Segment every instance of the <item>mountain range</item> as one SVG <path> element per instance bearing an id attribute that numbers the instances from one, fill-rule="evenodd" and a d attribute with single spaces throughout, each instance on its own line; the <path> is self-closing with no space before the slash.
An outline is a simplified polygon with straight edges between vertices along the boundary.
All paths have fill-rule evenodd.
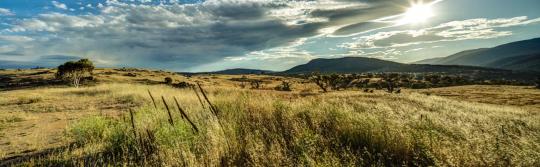
<path id="1" fill-rule="evenodd" d="M 354 73 L 377 72 L 436 72 L 459 73 L 465 73 L 477 71 L 504 72 L 509 70 L 504 70 L 470 66 L 452 65 L 440 65 L 418 64 L 406 64 L 383 60 L 373 58 L 357 57 L 343 57 L 345 58 L 329 59 L 316 59 L 312 60 L 306 64 L 300 65 L 283 72 L 289 74 L 297 74 L 317 72 L 322 73 Z"/>
<path id="2" fill-rule="evenodd" d="M 320 73 L 352 73 L 375 72 L 434 72 L 457 73 L 473 73 L 478 72 L 511 74 L 517 72 L 521 72 L 534 73 L 540 70 L 540 38 L 514 42 L 490 48 L 483 48 L 463 51 L 446 57 L 428 59 L 408 64 L 378 59 L 361 57 L 349 57 L 329 59 L 320 58 L 312 60 L 305 64 L 299 65 L 285 71 L 276 73 L 287 74 L 301 74 L 317 72 Z M 273 73 L 270 71 L 248 69 L 231 69 L 212 73 L 219 74 L 264 74 Z"/>
<path id="3" fill-rule="evenodd" d="M 374 72 L 434 72 L 457 73 L 472 73 L 480 71 L 492 73 L 502 72 L 507 73 L 511 71 L 527 72 L 531 73 L 540 72 L 540 38 L 514 42 L 490 48 L 483 48 L 463 51 L 446 57 L 428 59 L 408 64 L 389 61 L 371 58 L 357 57 L 348 57 L 332 59 L 314 59 L 305 64 L 296 66 L 288 70 L 281 72 L 276 72 L 265 70 L 239 68 L 213 72 L 206 72 L 204 73 L 237 75 L 248 74 L 268 74 L 272 73 L 289 74 L 297 74 L 317 72 L 322 73 L 351 73 Z M 0 68 L 21 68 L 18 62 L 0 61 Z M 35 65 L 27 65 L 22 68 L 29 67 L 35 67 Z"/>
<path id="4" fill-rule="evenodd" d="M 266 70 L 250 69 L 238 68 L 234 68 L 236 69 L 230 69 L 219 71 L 211 72 L 209 73 L 216 74 L 234 75 L 249 74 L 264 74 L 273 73 L 273 71 Z"/>
<path id="5" fill-rule="evenodd" d="M 522 71 L 540 71 L 540 38 L 514 42 L 490 48 L 484 48 L 464 51 L 445 57 L 422 60 L 414 63 L 416 64 L 426 64 L 449 65 L 460 65 L 495 68 Z"/>

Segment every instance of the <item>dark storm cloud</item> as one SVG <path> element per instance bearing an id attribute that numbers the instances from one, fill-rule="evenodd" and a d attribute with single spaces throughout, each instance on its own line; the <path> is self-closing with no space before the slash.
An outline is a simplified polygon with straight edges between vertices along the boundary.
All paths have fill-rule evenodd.
<path id="1" fill-rule="evenodd" d="M 200 4 L 185 4 L 151 5 L 131 4 L 115 1 L 109 1 L 99 14 L 71 15 L 60 13 L 52 13 L 42 14 L 34 18 L 19 21 L 8 30 L 12 32 L 34 34 L 32 37 L 42 39 L 17 43 L 19 47 L 32 46 L 28 54 L 37 53 L 78 55 L 91 58 L 107 65 L 130 64 L 143 67 L 155 67 L 181 69 L 207 64 L 222 60 L 226 57 L 243 56 L 250 52 L 282 46 L 300 38 L 309 37 L 321 34 L 322 29 L 334 27 L 342 27 L 335 32 L 342 35 L 384 26 L 368 23 L 368 21 L 401 13 L 409 1 L 399 0 L 372 0 L 292 1 L 279 0 L 269 1 L 243 0 L 234 1 L 229 0 L 220 1 L 210 0 Z"/>

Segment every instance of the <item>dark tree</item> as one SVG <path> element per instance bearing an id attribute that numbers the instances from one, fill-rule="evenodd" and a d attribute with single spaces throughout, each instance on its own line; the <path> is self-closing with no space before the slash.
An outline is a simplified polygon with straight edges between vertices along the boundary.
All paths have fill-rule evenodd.
<path id="1" fill-rule="evenodd" d="M 170 77 L 166 77 L 164 80 L 165 83 L 168 84 L 172 84 L 173 83 L 173 79 Z"/>
<path id="2" fill-rule="evenodd" d="M 540 78 L 538 78 L 537 80 L 536 78 L 535 84 L 536 88 L 540 89 Z"/>
<path id="3" fill-rule="evenodd" d="M 92 76 L 94 68 L 95 68 L 92 62 L 88 59 L 82 59 L 78 61 L 75 61 L 77 62 L 71 61 L 67 62 L 62 65 L 59 66 L 56 74 L 56 78 L 64 80 L 69 81 L 76 87 L 78 88 L 80 85 L 81 79 L 85 77 L 89 77 Z"/>
<path id="4" fill-rule="evenodd" d="M 318 86 L 319 86 L 319 88 L 324 91 L 322 92 L 327 92 L 328 84 L 329 86 L 328 82 L 328 78 L 325 76 L 315 74 L 311 76 L 310 79 L 313 82 Z"/>

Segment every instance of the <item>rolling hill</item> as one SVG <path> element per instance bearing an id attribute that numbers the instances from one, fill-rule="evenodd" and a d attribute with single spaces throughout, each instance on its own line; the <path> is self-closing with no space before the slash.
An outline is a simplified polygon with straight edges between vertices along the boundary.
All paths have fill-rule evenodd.
<path id="1" fill-rule="evenodd" d="M 234 69 L 230 69 L 219 71 L 211 72 L 209 73 L 216 74 L 234 75 L 238 75 L 255 74 L 264 74 L 273 73 L 273 71 L 266 70 L 252 69 L 236 68 Z"/>
<path id="2" fill-rule="evenodd" d="M 447 57 L 428 59 L 416 62 L 416 64 L 427 64 L 450 65 L 456 65 L 477 66 L 512 70 L 529 71 L 540 71 L 538 66 L 540 65 L 540 38 L 533 39 L 515 42 L 502 45 L 492 48 L 485 48 L 463 51 Z"/>
<path id="3" fill-rule="evenodd" d="M 312 73 L 312 72 L 329 73 L 352 73 L 375 72 L 435 72 L 458 73 L 462 73 L 482 71 L 491 72 L 510 72 L 505 70 L 468 66 L 452 65 L 438 65 L 416 64 L 405 64 L 389 61 L 371 58 L 357 57 L 343 57 L 345 58 L 329 59 L 315 59 L 305 64 L 294 67 L 284 72 L 289 74 Z"/>

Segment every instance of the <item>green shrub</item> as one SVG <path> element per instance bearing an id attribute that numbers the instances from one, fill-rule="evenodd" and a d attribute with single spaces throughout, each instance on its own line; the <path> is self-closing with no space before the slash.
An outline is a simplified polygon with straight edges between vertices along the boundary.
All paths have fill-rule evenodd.
<path id="1" fill-rule="evenodd" d="M 81 144 L 100 142 L 106 140 L 107 136 L 110 131 L 110 127 L 114 124 L 107 118 L 99 116 L 93 116 L 81 120 L 77 122 L 77 123 L 70 127 L 69 131 L 69 135 L 74 139 L 76 143 Z"/>

